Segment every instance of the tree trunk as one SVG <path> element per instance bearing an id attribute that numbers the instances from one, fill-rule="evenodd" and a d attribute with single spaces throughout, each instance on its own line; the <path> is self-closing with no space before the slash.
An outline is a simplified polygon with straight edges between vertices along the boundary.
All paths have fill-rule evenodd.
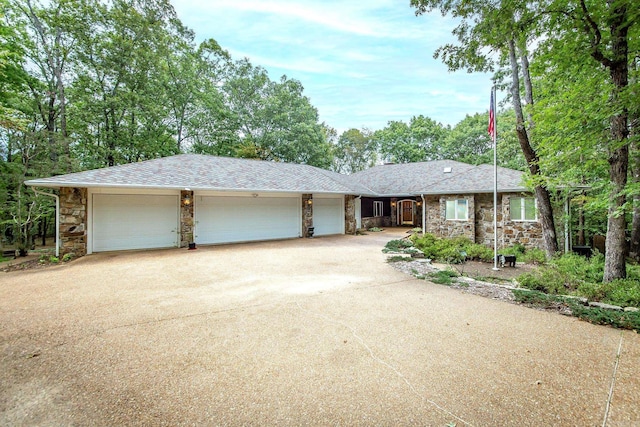
<path id="1" fill-rule="evenodd" d="M 609 7 L 614 9 L 610 11 L 609 28 L 611 35 L 611 43 L 612 59 L 606 59 L 598 49 L 595 54 L 596 60 L 599 54 L 602 59 L 601 62 L 609 68 L 611 80 L 614 86 L 610 98 L 613 105 L 623 107 L 615 109 L 616 113 L 610 118 L 611 134 L 611 147 L 609 151 L 609 170 L 611 187 L 606 245 L 604 281 L 608 282 L 620 278 L 626 278 L 626 218 L 624 210 L 626 199 L 624 192 L 626 188 L 629 162 L 629 116 L 628 111 L 621 99 L 621 95 L 628 86 L 628 14 L 624 3 L 616 7 L 609 2 Z"/>
<path id="2" fill-rule="evenodd" d="M 529 140 L 528 134 L 525 125 L 520 93 L 520 86 L 519 69 L 514 40 L 509 40 L 509 50 L 512 73 L 512 99 L 516 116 L 516 132 L 523 153 L 527 162 L 528 168 L 532 176 L 540 176 L 539 159 Z M 546 187 L 538 183 L 534 189 L 538 206 L 539 220 L 540 220 L 546 253 L 549 258 L 558 252 L 558 246 L 550 194 Z"/>

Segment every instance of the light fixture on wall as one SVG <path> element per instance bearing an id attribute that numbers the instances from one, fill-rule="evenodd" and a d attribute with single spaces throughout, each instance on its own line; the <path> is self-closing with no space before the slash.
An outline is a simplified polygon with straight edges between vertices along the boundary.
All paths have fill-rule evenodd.
<path id="1" fill-rule="evenodd" d="M 313 201 L 312 199 L 307 199 L 307 203 L 310 207 L 312 205 Z"/>
<path id="2" fill-rule="evenodd" d="M 392 207 L 395 207 L 396 206 L 396 202 L 394 201 L 392 201 L 391 204 Z"/>
<path id="3" fill-rule="evenodd" d="M 422 204 L 423 203 L 419 200 L 416 202 L 418 207 L 420 207 Z"/>
<path id="4" fill-rule="evenodd" d="M 190 205 L 192 201 L 191 198 L 190 194 L 186 194 L 183 199 L 183 204 L 186 206 Z"/>

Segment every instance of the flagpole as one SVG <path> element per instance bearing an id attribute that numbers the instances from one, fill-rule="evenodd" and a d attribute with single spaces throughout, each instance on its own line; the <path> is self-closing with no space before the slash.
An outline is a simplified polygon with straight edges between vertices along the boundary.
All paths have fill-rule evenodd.
<path id="1" fill-rule="evenodd" d="M 498 205 L 498 185 L 497 162 L 497 124 L 496 91 L 496 85 L 494 84 L 492 88 L 491 99 L 491 104 L 490 119 L 492 122 L 490 126 L 492 130 L 491 134 L 493 143 L 494 165 L 494 210 L 493 208 L 494 218 L 493 223 L 494 229 L 494 265 L 493 270 L 498 272 L 498 231 L 497 227 Z"/>

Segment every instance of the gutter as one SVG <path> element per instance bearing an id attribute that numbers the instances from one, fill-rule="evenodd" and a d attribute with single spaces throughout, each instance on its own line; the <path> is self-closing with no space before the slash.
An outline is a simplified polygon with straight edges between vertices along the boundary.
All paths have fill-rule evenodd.
<path id="1" fill-rule="evenodd" d="M 55 248 L 55 257 L 59 257 L 60 238 L 59 233 L 60 226 L 59 222 L 60 215 L 59 217 L 60 207 L 59 196 L 51 193 L 44 192 L 39 190 L 32 186 L 34 193 L 55 198 L 56 204 L 56 216 L 55 214 L 56 222 Z"/>

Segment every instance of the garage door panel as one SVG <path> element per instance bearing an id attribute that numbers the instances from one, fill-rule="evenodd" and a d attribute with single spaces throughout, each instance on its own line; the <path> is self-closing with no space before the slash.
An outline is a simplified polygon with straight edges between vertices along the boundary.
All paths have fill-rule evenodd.
<path id="1" fill-rule="evenodd" d="M 177 246 L 178 210 L 178 196 L 166 195 L 127 195 L 95 194 L 93 200 L 93 251 L 97 252 L 104 251 L 136 249 L 147 249 Z"/>
<path id="2" fill-rule="evenodd" d="M 202 196 L 196 200 L 196 241 L 201 244 L 210 244 L 265 240 L 279 239 L 299 237 L 301 225 L 300 202 L 299 197 L 263 197 L 257 198 L 226 196 Z"/>
<path id="3" fill-rule="evenodd" d="M 344 216 L 342 198 L 313 198 L 313 213 L 314 235 L 321 236 L 321 235 L 344 234 Z"/>

